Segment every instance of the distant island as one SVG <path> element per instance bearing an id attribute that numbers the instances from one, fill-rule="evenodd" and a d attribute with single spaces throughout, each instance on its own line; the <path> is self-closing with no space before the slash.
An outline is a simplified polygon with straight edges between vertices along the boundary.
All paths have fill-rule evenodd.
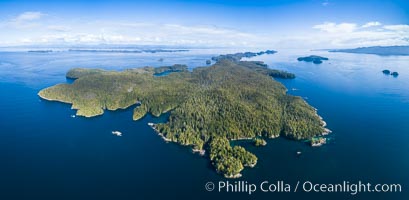
<path id="1" fill-rule="evenodd" d="M 323 60 L 329 60 L 328 58 L 314 55 L 312 55 L 305 57 L 301 57 L 297 58 L 298 61 L 313 62 L 315 64 L 321 64 Z"/>
<path id="2" fill-rule="evenodd" d="M 239 61 L 243 58 L 249 58 L 265 54 L 273 54 L 277 53 L 277 51 L 271 50 L 265 50 L 267 51 L 253 52 L 249 52 L 239 53 L 231 54 L 221 55 L 213 57 L 212 58 L 213 61 L 218 61 L 222 59 L 227 59 L 233 61 Z"/>
<path id="3" fill-rule="evenodd" d="M 252 67 L 254 71 L 276 78 L 291 79 L 295 78 L 295 74 L 269 68 L 268 65 L 261 61 L 252 61 L 246 63 L 252 63 L 253 65 Z M 278 51 L 270 50 L 265 50 L 267 51 L 253 52 L 238 53 L 232 54 L 221 55 L 213 57 L 212 56 L 212 60 L 217 62 L 221 60 L 228 60 L 235 63 L 239 62 L 241 63 L 245 63 L 240 59 L 245 58 L 249 58 L 265 54 L 273 54 L 277 52 Z"/>
<path id="4" fill-rule="evenodd" d="M 396 77 L 400 74 L 397 72 L 392 72 L 391 75 L 395 77 Z"/>
<path id="5" fill-rule="evenodd" d="M 390 70 L 386 69 L 382 71 L 385 75 L 391 75 L 395 77 L 396 77 L 400 74 L 397 72 L 391 72 Z"/>
<path id="6" fill-rule="evenodd" d="M 51 50 L 30 50 L 26 52 L 33 53 L 50 53 L 54 51 Z"/>
<path id="7" fill-rule="evenodd" d="M 38 94 L 41 98 L 51 101 L 57 101 L 72 104 L 72 109 L 76 109 L 78 116 L 92 117 L 102 115 L 106 109 L 111 110 L 124 109 L 134 105 L 133 120 L 139 120 L 149 113 L 156 116 L 169 112 L 168 122 L 149 125 L 165 140 L 192 147 L 196 151 L 206 155 L 218 172 L 229 178 L 236 178 L 241 176 L 240 172 L 246 167 L 254 167 L 258 159 L 254 154 L 237 145 L 232 146 L 229 141 L 241 139 L 253 140 L 258 147 L 267 144 L 263 138 L 275 138 L 281 136 L 296 140 L 310 139 L 324 135 L 328 133 L 324 122 L 317 113 L 315 109 L 309 105 L 300 97 L 290 95 L 286 93 L 287 89 L 271 77 L 294 78 L 293 74 L 268 68 L 264 63 L 257 61 L 240 61 L 241 57 L 254 54 L 238 53 L 239 54 L 222 55 L 214 59 L 216 63 L 207 67 L 199 67 L 189 72 L 186 65 L 177 65 L 154 68 L 150 67 L 137 68 L 120 71 L 109 71 L 98 69 L 84 69 L 76 68 L 69 71 L 66 76 L 76 80 L 71 84 L 63 83 L 41 90 Z M 155 74 L 169 72 L 174 72 L 163 76 L 155 76 Z"/>
<path id="8" fill-rule="evenodd" d="M 362 47 L 351 49 L 333 49 L 328 51 L 331 52 L 342 52 L 349 53 L 368 54 L 372 54 L 384 56 L 389 56 L 393 55 L 402 56 L 408 56 L 409 54 L 409 46 L 373 46 L 371 47 Z"/>
<path id="9" fill-rule="evenodd" d="M 386 70 L 381 71 L 386 75 L 390 75 L 391 74 L 390 70 L 384 69 Z"/>

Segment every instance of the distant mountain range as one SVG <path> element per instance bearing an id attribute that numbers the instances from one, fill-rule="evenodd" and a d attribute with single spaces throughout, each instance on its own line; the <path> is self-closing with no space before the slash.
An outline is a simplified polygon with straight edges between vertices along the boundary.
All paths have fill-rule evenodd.
<path id="1" fill-rule="evenodd" d="M 190 50 L 185 49 L 139 49 L 136 50 L 132 49 L 69 49 L 65 51 L 74 52 L 84 52 L 103 53 L 163 53 L 182 52 L 186 52 Z M 53 50 L 29 50 L 26 52 L 33 53 L 50 53 L 55 51 Z M 62 51 L 63 50 L 58 50 L 54 52 Z"/>
<path id="2" fill-rule="evenodd" d="M 350 53 L 369 54 L 374 54 L 384 56 L 395 55 L 408 56 L 409 54 L 409 46 L 373 46 L 371 47 L 362 47 L 351 49 L 332 49 L 327 51 L 332 52 L 341 52 Z"/>
<path id="3" fill-rule="evenodd" d="M 136 50 L 132 50 L 108 49 L 70 49 L 67 51 L 76 52 L 94 52 L 113 53 L 160 53 L 164 52 L 168 53 L 177 52 L 186 52 L 190 50 L 184 49 L 148 49 Z"/>

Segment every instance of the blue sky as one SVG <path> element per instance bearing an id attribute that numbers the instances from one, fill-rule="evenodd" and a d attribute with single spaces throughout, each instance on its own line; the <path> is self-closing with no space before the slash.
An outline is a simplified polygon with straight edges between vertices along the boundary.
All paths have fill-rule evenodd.
<path id="1" fill-rule="evenodd" d="M 245 46 L 258 47 L 301 48 L 336 48 L 379 45 L 409 45 L 409 3 L 401 0 L 382 1 L 378 0 L 356 1 L 342 0 L 316 0 L 304 1 L 298 0 L 256 1 L 229 1 L 202 0 L 181 1 L 160 1 L 156 0 L 146 1 L 80 1 L 76 0 L 68 1 L 14 1 L 0 0 L 0 46 L 31 45 L 125 44 L 146 45 L 222 46 L 231 47 Z"/>

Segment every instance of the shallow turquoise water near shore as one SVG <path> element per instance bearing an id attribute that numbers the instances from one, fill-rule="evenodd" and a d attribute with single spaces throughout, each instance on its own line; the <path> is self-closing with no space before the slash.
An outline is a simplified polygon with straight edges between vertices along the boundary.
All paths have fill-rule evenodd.
<path id="1" fill-rule="evenodd" d="M 88 67 L 120 70 L 132 67 L 151 65 L 187 64 L 191 67 L 205 66 L 205 61 L 214 55 L 226 52 L 221 50 L 197 50 L 188 52 L 148 54 L 90 53 L 55 52 L 48 53 L 0 52 L 0 119 L 1 123 L 0 142 L 0 176 L 0 195 L 7 199 L 150 199 L 177 198 L 186 199 L 231 198 L 248 199 L 248 193 L 207 192 L 203 186 L 209 181 L 217 182 L 225 179 L 214 172 L 208 160 L 192 153 L 189 148 L 165 142 L 148 126 L 148 122 L 165 119 L 148 116 L 137 122 L 132 121 L 132 108 L 111 112 L 95 118 L 70 118 L 74 112 L 69 105 L 40 100 L 36 94 L 42 88 L 66 81 L 64 75 L 70 67 Z M 260 158 L 256 168 L 244 170 L 241 180 L 257 184 L 266 180 L 270 182 L 283 181 L 293 185 L 298 181 L 310 181 L 318 183 L 334 183 L 360 181 L 374 183 L 395 183 L 404 185 L 401 193 L 360 193 L 352 197 L 357 199 L 404 199 L 408 198 L 409 167 L 409 57 L 395 56 L 385 57 L 370 55 L 283 50 L 276 54 L 256 57 L 251 60 L 263 60 L 272 67 L 296 73 L 297 78 L 293 80 L 279 80 L 289 89 L 289 93 L 304 97 L 308 103 L 317 108 L 333 133 L 329 144 L 319 148 L 312 148 L 305 143 L 281 138 L 269 140 L 267 146 L 257 148 L 245 142 L 239 142 Z M 250 197 L 266 199 L 276 199 L 287 198 L 344 199 L 353 198 L 347 193 L 263 193 L 259 191 Z M 296 57 L 317 54 L 331 58 L 320 65 L 295 61 Z M 399 77 L 384 76 L 381 71 L 386 68 L 399 72 Z M 115 130 L 122 131 L 123 137 L 117 137 L 110 133 Z M 295 154 L 301 150 L 301 157 Z M 158 58 L 165 58 L 159 63 Z"/>

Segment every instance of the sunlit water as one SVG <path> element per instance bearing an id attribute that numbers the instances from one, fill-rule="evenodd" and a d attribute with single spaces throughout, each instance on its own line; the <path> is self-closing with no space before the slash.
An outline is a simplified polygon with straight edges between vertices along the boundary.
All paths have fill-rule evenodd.
<path id="1" fill-rule="evenodd" d="M 203 50 L 197 49 L 189 52 L 161 53 L 156 54 L 60 52 L 44 53 L 0 52 L 0 120 L 1 124 L 0 139 L 0 195 L 1 199 L 172 199 L 238 198 L 289 199 L 309 198 L 322 199 L 405 199 L 408 195 L 409 171 L 409 57 L 395 56 L 384 57 L 380 56 L 295 50 L 280 50 L 277 54 L 260 56 L 251 59 L 264 61 L 272 67 L 295 73 L 297 78 L 293 80 L 279 80 L 289 89 L 289 93 L 305 98 L 325 120 L 332 131 L 329 144 L 319 148 L 313 148 L 305 143 L 281 138 L 269 140 L 267 146 L 257 148 L 246 142 L 238 142 L 260 158 L 256 168 L 244 170 L 241 180 L 257 184 L 266 180 L 270 182 L 283 181 L 292 185 L 299 181 L 311 181 L 317 183 L 339 183 L 343 181 L 379 183 L 397 183 L 403 185 L 403 193 L 387 194 L 362 193 L 352 196 L 347 193 L 263 193 L 259 191 L 249 197 L 247 193 L 207 192 L 204 187 L 206 182 L 226 180 L 216 173 L 207 159 L 192 153 L 190 149 L 171 143 L 166 143 L 149 128 L 147 122 L 167 120 L 165 115 L 160 118 L 148 116 L 139 121 L 132 121 L 132 108 L 119 111 L 107 112 L 102 116 L 93 118 L 71 117 L 74 112 L 69 105 L 40 100 L 36 94 L 40 89 L 65 81 L 65 72 L 72 67 L 99 68 L 111 70 L 121 70 L 134 67 L 186 64 L 191 68 L 205 65 L 206 60 L 221 53 L 232 53 L 236 50 L 209 49 Z M 312 53 L 330 58 L 321 65 L 296 61 L 297 56 L 306 56 Z M 396 78 L 382 74 L 383 69 L 398 71 L 400 75 Z M 110 133 L 115 130 L 122 131 L 123 137 L 117 137 Z M 301 157 L 295 154 L 301 150 Z"/>

